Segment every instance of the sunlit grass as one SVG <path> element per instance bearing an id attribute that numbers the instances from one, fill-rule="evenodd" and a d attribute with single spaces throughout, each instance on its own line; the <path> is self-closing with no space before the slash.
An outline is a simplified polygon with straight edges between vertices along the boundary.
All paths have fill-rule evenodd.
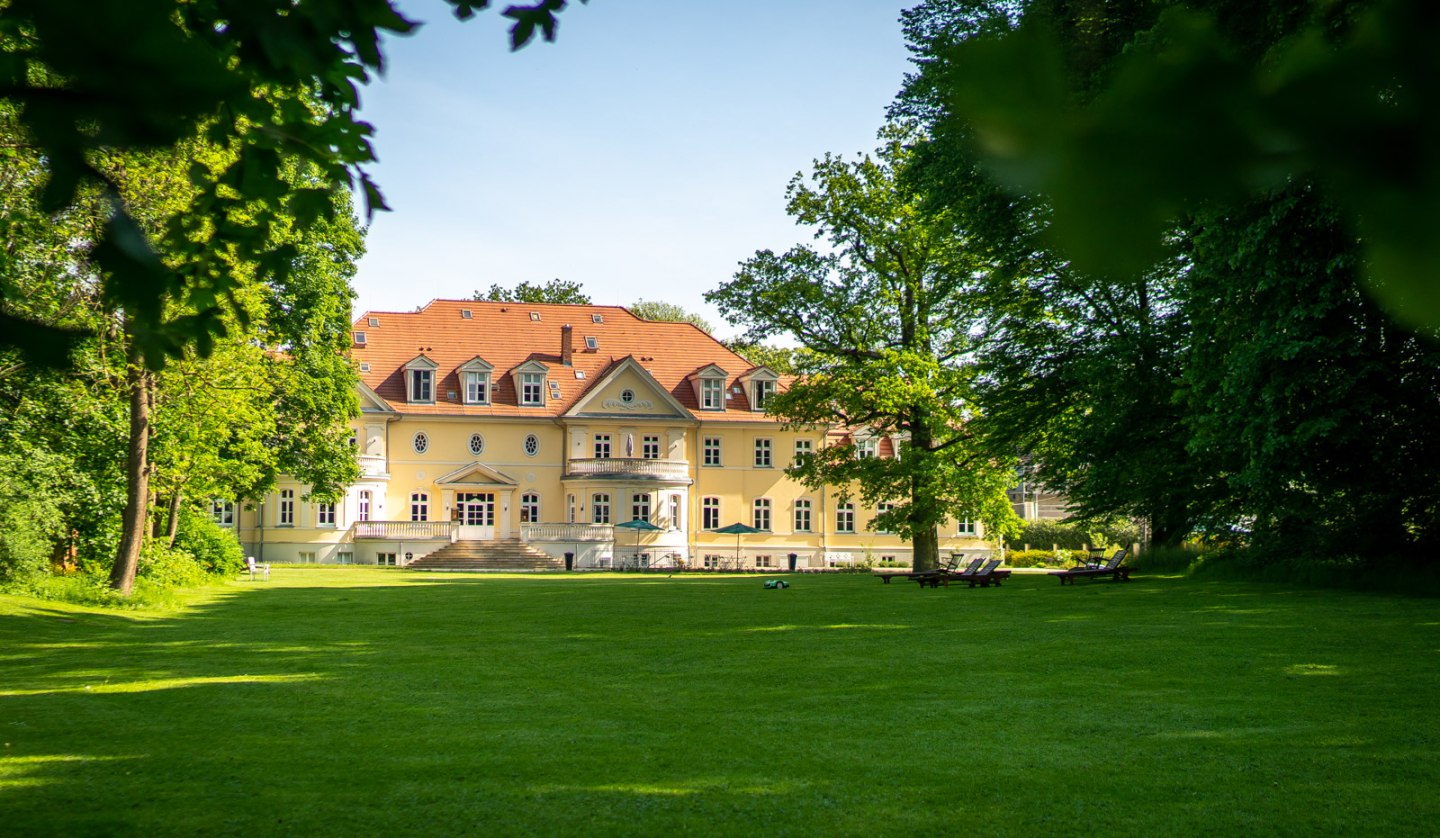
<path id="1" fill-rule="evenodd" d="M 271 579 L 184 593 L 171 610 L 113 611 L 0 596 L 0 834 L 745 834 L 1427 834 L 1440 813 L 1440 725 L 1433 710 L 1440 698 L 1440 604 L 1434 600 L 1156 577 L 1062 588 L 1046 577 L 1018 577 L 1000 589 L 917 589 L 857 576 L 795 577 L 789 590 L 763 590 L 761 577 L 574 575 L 464 576 L 371 569 L 276 568 Z"/>

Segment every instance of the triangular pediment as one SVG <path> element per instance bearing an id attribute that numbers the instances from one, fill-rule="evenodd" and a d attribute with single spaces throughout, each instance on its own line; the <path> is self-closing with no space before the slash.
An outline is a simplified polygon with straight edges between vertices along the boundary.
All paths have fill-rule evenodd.
<path id="1" fill-rule="evenodd" d="M 712 363 L 704 366 L 687 376 L 689 378 L 717 378 L 724 379 L 728 378 L 728 373 L 722 368 L 717 365 Z"/>
<path id="2" fill-rule="evenodd" d="M 512 487 L 518 485 L 516 480 L 501 472 L 479 462 L 475 462 L 441 476 L 436 481 L 437 485 L 454 486 L 503 486 Z"/>
<path id="3" fill-rule="evenodd" d="M 423 369 L 434 370 L 438 368 L 438 364 L 423 354 L 421 354 L 405 364 L 404 368 L 408 370 L 419 369 Z"/>
<path id="4" fill-rule="evenodd" d="M 759 366 L 751 369 L 742 376 L 743 379 L 747 380 L 779 381 L 780 376 L 772 370 L 764 366 Z"/>
<path id="5" fill-rule="evenodd" d="M 357 392 L 362 413 L 373 413 L 396 414 L 395 410 L 372 388 L 361 381 L 357 383 Z"/>
<path id="6" fill-rule="evenodd" d="M 494 367 L 480 356 L 476 356 L 460 366 L 459 370 L 465 372 L 492 372 Z"/>
<path id="7" fill-rule="evenodd" d="M 519 365 L 512 370 L 513 373 L 548 373 L 549 367 L 543 363 L 537 360 L 531 360 Z"/>
<path id="8" fill-rule="evenodd" d="M 580 416 L 677 418 L 693 420 L 695 416 L 665 390 L 648 371 L 632 357 L 627 356 L 598 378 L 588 390 L 564 415 L 568 417 Z"/>

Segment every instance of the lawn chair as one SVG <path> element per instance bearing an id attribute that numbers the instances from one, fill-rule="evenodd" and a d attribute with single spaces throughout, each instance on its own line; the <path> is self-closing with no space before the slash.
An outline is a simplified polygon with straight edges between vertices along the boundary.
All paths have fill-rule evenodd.
<path id="1" fill-rule="evenodd" d="M 984 566 L 970 575 L 962 574 L 957 575 L 956 579 L 961 579 L 968 582 L 970 588 L 979 587 L 1001 586 L 1002 580 L 1010 578 L 1011 570 L 998 570 L 1002 560 L 997 558 L 985 562 Z"/>
<path id="2" fill-rule="evenodd" d="M 1082 577 L 1093 579 L 1108 576 L 1114 581 L 1129 581 L 1130 568 L 1122 564 L 1128 554 L 1128 549 L 1119 549 L 1110 560 L 1097 567 L 1076 567 L 1061 571 L 1053 571 L 1049 574 L 1057 577 L 1062 585 L 1074 584 L 1075 580 Z"/>
<path id="3" fill-rule="evenodd" d="M 253 556 L 248 556 L 246 560 L 250 581 L 255 581 L 257 574 L 260 575 L 263 580 L 268 581 L 270 572 L 270 563 L 258 563 Z"/>

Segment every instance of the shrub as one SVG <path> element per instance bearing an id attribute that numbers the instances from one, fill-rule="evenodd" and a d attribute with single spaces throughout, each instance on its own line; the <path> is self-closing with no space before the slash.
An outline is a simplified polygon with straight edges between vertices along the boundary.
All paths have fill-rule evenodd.
<path id="1" fill-rule="evenodd" d="M 1100 524 L 1068 523 L 1057 521 L 1031 521 L 1014 537 L 1006 540 L 1007 548 L 1021 550 L 1027 544 L 1038 550 L 1045 550 L 1053 545 L 1063 550 L 1081 551 L 1088 547 L 1126 547 L 1139 540 L 1139 528 L 1133 522 L 1122 520 L 1117 522 Z"/>
<path id="2" fill-rule="evenodd" d="M 181 509 L 180 523 L 175 546 L 191 555 L 204 572 L 212 575 L 229 576 L 239 573 L 245 566 L 244 553 L 233 531 L 220 526 L 209 515 L 189 507 Z"/>
<path id="3" fill-rule="evenodd" d="M 136 573 L 137 578 L 163 588 L 198 586 L 208 581 L 206 571 L 190 552 L 175 548 L 170 548 L 158 542 L 149 542 L 142 549 Z"/>
<path id="4" fill-rule="evenodd" d="M 1006 553 L 1006 566 L 1017 568 L 1040 567 L 1067 567 L 1075 563 L 1075 556 L 1078 551 L 1061 550 L 1057 552 L 1049 550 L 1013 550 Z"/>

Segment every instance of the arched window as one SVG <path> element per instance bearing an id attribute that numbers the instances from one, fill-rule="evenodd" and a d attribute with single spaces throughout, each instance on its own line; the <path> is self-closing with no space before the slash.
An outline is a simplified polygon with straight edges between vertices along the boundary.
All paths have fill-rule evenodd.
<path id="1" fill-rule="evenodd" d="M 538 523 L 540 520 L 540 498 L 538 493 L 534 492 L 528 492 L 521 495 L 520 510 L 520 517 L 521 523 Z"/>

